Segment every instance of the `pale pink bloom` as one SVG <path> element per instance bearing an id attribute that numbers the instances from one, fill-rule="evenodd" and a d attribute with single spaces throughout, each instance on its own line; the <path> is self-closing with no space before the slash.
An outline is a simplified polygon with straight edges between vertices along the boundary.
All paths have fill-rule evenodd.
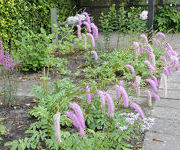
<path id="1" fill-rule="evenodd" d="M 94 37 L 97 39 L 98 37 L 98 27 L 93 23 L 91 23 L 91 25 Z"/>
<path id="2" fill-rule="evenodd" d="M 85 128 L 85 123 L 82 111 L 79 105 L 75 102 L 71 103 L 70 102 L 70 107 L 73 111 L 74 109 L 75 114 L 77 117 L 79 121 L 82 128 Z"/>
<path id="3" fill-rule="evenodd" d="M 172 73 L 171 72 L 168 68 L 169 67 L 163 67 L 163 72 L 166 73 L 164 74 L 168 76 Z"/>
<path id="4" fill-rule="evenodd" d="M 82 24 L 82 20 L 80 15 L 78 14 L 77 13 L 78 18 L 78 22 L 79 20 L 78 25 L 81 26 Z"/>
<path id="5" fill-rule="evenodd" d="M 147 81 L 151 86 L 152 87 L 154 92 L 157 92 L 158 90 L 155 82 L 151 79 L 146 79 L 146 83 Z"/>
<path id="6" fill-rule="evenodd" d="M 153 91 L 151 95 L 152 95 L 152 98 L 153 96 L 155 100 L 160 101 L 160 97 L 155 93 Z"/>
<path id="7" fill-rule="evenodd" d="M 98 56 L 96 51 L 91 51 L 91 54 L 93 54 L 95 59 L 96 62 L 98 60 Z"/>
<path id="8" fill-rule="evenodd" d="M 84 24 L 84 26 L 85 24 L 88 29 L 88 32 L 91 33 L 91 24 L 89 24 L 89 23 L 85 21 Z"/>
<path id="9" fill-rule="evenodd" d="M 162 38 L 165 38 L 166 37 L 164 33 L 160 32 L 156 32 L 158 33 L 156 35 Z"/>
<path id="10" fill-rule="evenodd" d="M 124 86 L 124 81 L 122 80 L 119 81 L 119 86 L 125 87 Z"/>
<path id="11" fill-rule="evenodd" d="M 55 114 L 54 117 L 54 130 L 56 139 L 59 144 L 61 143 L 61 139 L 60 130 L 60 113 L 59 112 Z"/>
<path id="12" fill-rule="evenodd" d="M 167 42 L 163 42 L 162 44 L 166 50 L 173 50 L 172 46 L 168 43 Z"/>
<path id="13" fill-rule="evenodd" d="M 77 35 L 80 40 L 81 38 L 81 26 L 77 25 L 76 24 L 77 28 Z"/>
<path id="14" fill-rule="evenodd" d="M 131 73 L 135 75 L 136 75 L 135 71 L 133 67 L 134 66 L 132 66 L 128 64 L 126 66 L 129 70 L 130 68 Z"/>
<path id="15" fill-rule="evenodd" d="M 129 100 L 128 95 L 125 89 L 123 89 L 125 88 L 121 86 L 120 85 L 119 90 L 121 94 L 123 99 L 125 109 L 126 108 L 128 108 L 129 104 Z"/>
<path id="16" fill-rule="evenodd" d="M 150 72 L 151 73 L 155 71 L 155 67 L 153 65 L 152 66 L 150 62 L 146 60 L 146 61 L 143 62 L 147 65 Z"/>
<path id="17" fill-rule="evenodd" d="M 155 45 L 159 45 L 160 43 L 160 41 L 158 39 L 154 38 L 152 38 L 152 43 Z"/>
<path id="18" fill-rule="evenodd" d="M 137 111 L 143 120 L 145 118 L 145 116 L 141 108 L 138 104 L 134 103 L 133 103 L 129 106 L 136 111 L 136 113 Z"/>
<path id="19" fill-rule="evenodd" d="M 90 88 L 87 84 L 86 89 L 86 97 L 89 104 L 91 102 L 92 94 L 90 92 Z"/>
<path id="20" fill-rule="evenodd" d="M 104 92 L 105 98 L 107 102 L 108 106 L 108 110 L 110 118 L 112 118 L 114 115 L 114 104 L 112 99 L 110 95 L 106 92 Z"/>
<path id="21" fill-rule="evenodd" d="M 98 91 L 98 93 L 100 97 L 101 103 L 102 111 L 104 111 L 105 101 L 105 96 L 103 91 Z"/>
<path id="22" fill-rule="evenodd" d="M 91 33 L 87 33 L 87 36 L 91 39 L 92 47 L 95 48 L 95 41 L 93 35 Z"/>
<path id="23" fill-rule="evenodd" d="M 151 75 L 151 76 L 153 80 L 156 84 L 157 88 L 159 85 L 157 78 L 153 75 Z"/>
<path id="24" fill-rule="evenodd" d="M 152 101 L 151 92 L 149 90 L 144 92 L 147 94 L 148 100 L 148 106 L 152 107 L 150 106 L 152 106 Z"/>
<path id="25" fill-rule="evenodd" d="M 143 13 L 140 14 L 140 18 L 143 20 L 146 20 L 148 17 L 148 11 L 145 10 L 141 12 Z"/>
<path id="26" fill-rule="evenodd" d="M 91 21 L 89 15 L 87 12 L 85 12 L 83 14 L 86 18 L 86 20 L 90 25 Z"/>
<path id="27" fill-rule="evenodd" d="M 164 65 L 167 64 L 166 58 L 164 56 L 160 56 L 161 60 L 163 61 Z"/>
<path id="28" fill-rule="evenodd" d="M 145 34 L 141 34 L 141 37 L 145 43 L 148 43 L 148 39 L 146 35 Z"/>
<path id="29" fill-rule="evenodd" d="M 121 94 L 119 89 L 119 85 L 115 85 L 116 97 L 118 99 L 119 99 Z"/>
<path id="30" fill-rule="evenodd" d="M 87 39 L 85 34 L 83 32 L 82 36 L 83 34 L 84 44 L 84 49 L 87 49 Z"/>

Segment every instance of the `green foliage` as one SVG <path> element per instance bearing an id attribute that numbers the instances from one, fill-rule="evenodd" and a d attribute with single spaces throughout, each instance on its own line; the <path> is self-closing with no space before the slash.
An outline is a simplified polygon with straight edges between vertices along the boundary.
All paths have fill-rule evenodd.
<path id="1" fill-rule="evenodd" d="M 161 6 L 158 7 L 158 13 L 159 14 L 155 15 L 155 29 L 162 32 L 167 33 L 169 32 L 174 33 L 180 32 L 180 25 L 179 27 L 180 21 L 180 12 L 176 9 L 176 5 L 174 4 L 171 5 L 173 6 L 167 5 L 163 5 L 163 7 Z"/>
<path id="2" fill-rule="evenodd" d="M 49 35 L 50 32 L 51 20 L 50 13 L 50 8 L 58 8 L 58 20 L 62 22 L 63 21 L 69 16 L 75 13 L 75 2 L 72 0 L 63 0 L 59 1 L 53 0 L 41 0 L 35 1 L 29 0 L 23 1 L 25 0 L 1 0 L 0 3 L 0 21 L 1 19 L 0 26 L 1 31 L 0 36 L 0 40 L 2 40 L 5 44 L 5 46 L 9 46 L 12 51 L 14 51 L 18 48 L 15 44 L 15 40 L 21 40 L 21 37 L 18 36 L 22 29 L 23 30 L 29 30 L 34 33 L 39 33 L 41 27 L 42 27 L 46 30 Z"/>
<path id="3" fill-rule="evenodd" d="M 1 136 L 5 134 L 6 133 L 5 126 L 0 124 L 0 142 L 0 144 L 2 140 Z M 0 118 L 0 122 L 1 124 L 1 122 L 3 119 L 4 118 Z"/>
<path id="4" fill-rule="evenodd" d="M 23 31 L 18 35 L 21 39 L 20 41 L 16 40 L 15 42 L 18 48 L 17 51 L 17 52 L 12 53 L 15 55 L 12 55 L 21 62 L 23 67 L 22 70 L 27 71 L 31 69 L 36 71 L 36 70 L 41 68 L 44 66 L 53 66 L 53 55 L 52 57 L 53 51 L 54 49 L 52 44 L 51 43 L 53 36 L 52 34 L 48 35 L 47 35 L 45 30 L 42 27 L 41 29 L 41 33 L 35 33 L 31 31 Z"/>

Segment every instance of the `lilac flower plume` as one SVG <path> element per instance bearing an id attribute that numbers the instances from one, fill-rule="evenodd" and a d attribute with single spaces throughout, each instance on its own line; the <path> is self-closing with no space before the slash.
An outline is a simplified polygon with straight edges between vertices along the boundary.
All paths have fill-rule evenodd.
<path id="1" fill-rule="evenodd" d="M 155 67 L 153 65 L 152 66 L 150 62 L 146 60 L 146 61 L 143 62 L 147 65 L 150 72 L 151 73 L 155 71 Z"/>
<path id="2" fill-rule="evenodd" d="M 160 56 L 161 60 L 163 61 L 164 65 L 167 64 L 167 61 L 165 57 L 164 56 Z"/>
<path id="3" fill-rule="evenodd" d="M 141 34 L 141 36 L 140 36 L 146 44 L 147 42 L 148 44 L 148 39 L 146 35 L 145 34 Z"/>
<path id="4" fill-rule="evenodd" d="M 143 20 L 146 20 L 148 17 L 148 11 L 145 10 L 141 12 L 143 13 L 140 14 L 140 18 Z"/>
<path id="5" fill-rule="evenodd" d="M 160 44 L 160 41 L 158 39 L 154 38 L 152 38 L 152 42 L 155 46 L 156 45 Z"/>
<path id="6" fill-rule="evenodd" d="M 89 24 L 89 23 L 85 21 L 84 24 L 87 28 L 89 33 L 91 32 L 91 24 Z"/>
<path id="7" fill-rule="evenodd" d="M 84 49 L 87 49 L 87 39 L 85 34 L 84 33 L 82 34 L 84 41 Z"/>
<path id="8" fill-rule="evenodd" d="M 136 111 L 136 113 L 137 111 L 143 120 L 145 118 L 145 116 L 141 108 L 138 104 L 134 103 L 133 103 L 129 106 Z"/>
<path id="9" fill-rule="evenodd" d="M 98 37 L 98 27 L 93 23 L 91 23 L 91 25 L 94 37 L 97 39 Z"/>
<path id="10" fill-rule="evenodd" d="M 126 66 L 129 70 L 130 68 L 131 73 L 135 75 L 136 75 L 135 71 L 133 67 L 131 65 L 127 64 Z"/>
<path id="11" fill-rule="evenodd" d="M 152 87 L 154 92 L 157 92 L 158 91 L 156 83 L 151 79 L 146 79 L 146 83 L 147 81 L 151 86 Z"/>
<path id="12" fill-rule="evenodd" d="M 112 118 L 114 115 L 114 104 L 112 99 L 110 95 L 106 92 L 104 92 L 105 98 L 107 102 L 108 106 L 108 110 L 110 118 Z"/>
<path id="13" fill-rule="evenodd" d="M 88 86 L 86 86 L 86 97 L 89 104 L 91 101 L 92 95 L 90 91 L 90 87 Z"/>
<path id="14" fill-rule="evenodd" d="M 123 99 L 125 109 L 126 108 L 128 108 L 129 104 L 129 100 L 128 95 L 125 89 L 123 88 L 125 87 L 119 86 L 119 90 L 121 94 Z"/>
<path id="15" fill-rule="evenodd" d="M 156 32 L 158 33 L 156 35 L 162 38 L 165 38 L 166 37 L 164 33 L 160 32 Z"/>
<path id="16" fill-rule="evenodd" d="M 100 97 L 101 103 L 102 111 L 104 111 L 105 101 L 105 96 L 103 91 L 98 91 L 98 93 Z"/>
<path id="17" fill-rule="evenodd" d="M 85 12 L 83 14 L 86 18 L 86 20 L 90 25 L 91 21 L 89 15 L 87 12 Z"/>
<path id="18" fill-rule="evenodd" d="M 93 35 L 91 33 L 87 33 L 87 36 L 91 39 L 92 47 L 95 48 L 95 41 Z"/>
<path id="19" fill-rule="evenodd" d="M 77 28 L 77 35 L 80 40 L 81 38 L 81 26 L 77 25 L 76 24 Z"/>
<path id="20" fill-rule="evenodd" d="M 96 51 L 91 51 L 91 54 L 93 54 L 95 59 L 96 62 L 98 60 L 98 56 Z"/>
<path id="21" fill-rule="evenodd" d="M 80 15 L 78 14 L 77 13 L 78 19 L 78 25 L 81 26 L 82 24 L 82 20 Z"/>
<path id="22" fill-rule="evenodd" d="M 54 119 L 54 130 L 56 139 L 59 144 L 61 143 L 61 139 L 60 130 L 60 113 L 59 112 L 55 114 Z"/>
<path id="23" fill-rule="evenodd" d="M 153 91 L 151 95 L 153 95 L 151 96 L 155 98 L 155 100 L 160 101 L 160 97 L 155 93 Z"/>
<path id="24" fill-rule="evenodd" d="M 153 80 L 156 84 L 157 88 L 159 85 L 157 78 L 153 75 L 151 75 L 151 76 Z"/>
<path id="25" fill-rule="evenodd" d="M 71 103 L 70 102 L 70 107 L 73 111 L 74 110 L 75 113 L 77 117 L 78 118 L 82 128 L 85 128 L 85 123 L 82 111 L 79 105 L 75 102 Z"/>
<path id="26" fill-rule="evenodd" d="M 149 90 L 144 92 L 147 94 L 148 100 L 148 106 L 152 107 L 150 106 L 152 106 L 152 101 L 151 92 Z"/>

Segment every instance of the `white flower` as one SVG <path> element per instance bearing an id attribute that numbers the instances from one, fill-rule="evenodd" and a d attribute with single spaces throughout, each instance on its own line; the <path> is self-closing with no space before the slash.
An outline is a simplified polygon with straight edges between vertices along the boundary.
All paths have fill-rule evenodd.
<path id="1" fill-rule="evenodd" d="M 141 15 L 140 13 L 140 17 L 142 20 L 146 20 L 148 17 L 148 11 L 144 11 L 146 10 L 142 11 Z"/>

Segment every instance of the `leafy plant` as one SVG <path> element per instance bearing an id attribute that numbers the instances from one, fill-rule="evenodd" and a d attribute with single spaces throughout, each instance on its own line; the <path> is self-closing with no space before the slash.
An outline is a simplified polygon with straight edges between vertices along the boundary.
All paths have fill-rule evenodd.
<path id="1" fill-rule="evenodd" d="M 6 133 L 5 126 L 0 124 L 0 142 L 1 144 L 2 138 L 1 136 L 5 134 Z M 3 119 L 4 118 L 0 118 L 0 123 Z"/>

